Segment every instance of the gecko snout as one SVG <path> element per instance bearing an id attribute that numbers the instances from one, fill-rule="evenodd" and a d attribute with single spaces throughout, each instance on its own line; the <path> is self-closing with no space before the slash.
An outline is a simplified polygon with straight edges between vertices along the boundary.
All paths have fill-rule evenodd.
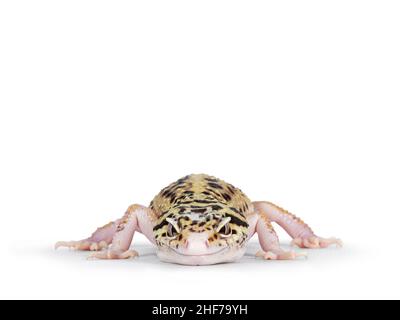
<path id="1" fill-rule="evenodd" d="M 186 240 L 184 244 L 184 247 L 189 250 L 199 248 L 207 248 L 209 247 L 209 243 L 208 239 L 206 240 L 202 240 L 190 241 Z"/>
<path id="2" fill-rule="evenodd" d="M 184 254 L 191 255 L 198 255 L 207 254 L 209 250 L 210 246 L 210 244 L 208 240 L 208 237 L 206 233 L 197 233 L 189 236 L 183 244 L 181 248 L 181 252 Z"/>

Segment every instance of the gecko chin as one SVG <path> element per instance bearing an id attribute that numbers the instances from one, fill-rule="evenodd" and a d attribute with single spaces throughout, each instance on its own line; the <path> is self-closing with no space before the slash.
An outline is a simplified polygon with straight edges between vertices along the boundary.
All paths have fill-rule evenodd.
<path id="1" fill-rule="evenodd" d="M 161 261 L 171 263 L 186 265 L 211 265 L 215 264 L 233 262 L 241 258 L 244 254 L 246 248 L 234 248 L 227 247 L 223 248 L 214 248 L 216 249 L 209 248 L 209 250 L 203 251 L 195 251 L 183 250 L 168 248 L 161 248 L 157 251 L 157 255 Z"/>

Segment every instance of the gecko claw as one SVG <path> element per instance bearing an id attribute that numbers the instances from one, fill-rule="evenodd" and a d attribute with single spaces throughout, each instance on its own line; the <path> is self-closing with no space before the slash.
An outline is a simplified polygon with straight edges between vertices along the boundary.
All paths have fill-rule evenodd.
<path id="1" fill-rule="evenodd" d="M 277 260 L 278 257 L 277 254 L 274 253 L 270 251 L 268 251 L 266 252 L 261 250 L 256 253 L 256 257 L 261 258 L 265 260 Z"/>

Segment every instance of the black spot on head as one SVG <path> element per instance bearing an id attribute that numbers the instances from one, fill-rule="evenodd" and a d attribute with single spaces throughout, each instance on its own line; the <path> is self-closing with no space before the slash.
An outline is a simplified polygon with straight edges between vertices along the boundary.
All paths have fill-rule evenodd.
<path id="1" fill-rule="evenodd" d="M 174 191 L 172 190 L 170 190 L 166 196 L 170 198 L 175 197 L 176 197 L 176 195 Z"/>
<path id="2" fill-rule="evenodd" d="M 233 186 L 229 185 L 228 184 L 227 188 L 230 193 L 233 194 L 235 193 Z"/>
<path id="3" fill-rule="evenodd" d="M 192 212 L 197 213 L 205 213 L 207 210 L 207 208 L 202 207 L 204 208 L 195 208 L 191 210 Z"/>
<path id="4" fill-rule="evenodd" d="M 199 227 L 203 227 L 205 224 L 205 222 L 203 221 L 198 224 Z"/>
<path id="5" fill-rule="evenodd" d="M 211 197 L 218 197 L 216 198 L 220 197 L 220 193 L 215 190 L 216 189 L 210 189 L 208 188 L 206 189 L 208 193 L 210 196 Z"/>
<path id="6" fill-rule="evenodd" d="M 230 201 L 232 198 L 229 194 L 225 193 L 223 193 L 222 196 L 226 201 Z"/>
<path id="7" fill-rule="evenodd" d="M 237 213 L 238 213 L 240 212 L 236 209 L 237 208 L 231 207 L 228 208 Z"/>
<path id="8" fill-rule="evenodd" d="M 215 200 L 197 199 L 199 200 L 194 200 L 194 202 L 208 204 L 215 203 Z"/>
<path id="9" fill-rule="evenodd" d="M 223 208 L 219 205 L 212 205 L 212 210 L 217 211 L 222 209 Z"/>
<path id="10" fill-rule="evenodd" d="M 180 205 L 186 204 L 190 204 L 194 202 L 191 200 L 188 201 L 182 201 L 181 200 Z"/>
<path id="11" fill-rule="evenodd" d="M 218 189 L 223 189 L 223 187 L 217 183 L 211 182 L 209 182 L 208 185 L 213 188 Z"/>
<path id="12" fill-rule="evenodd" d="M 180 207 L 179 212 L 181 214 L 185 212 L 186 208 L 184 207 Z"/>
<path id="13" fill-rule="evenodd" d="M 232 234 L 237 234 L 237 230 L 233 229 L 232 232 Z"/>
<path id="14" fill-rule="evenodd" d="M 181 183 L 185 181 L 189 178 L 189 175 L 186 175 L 186 176 L 177 180 L 177 183 Z"/>

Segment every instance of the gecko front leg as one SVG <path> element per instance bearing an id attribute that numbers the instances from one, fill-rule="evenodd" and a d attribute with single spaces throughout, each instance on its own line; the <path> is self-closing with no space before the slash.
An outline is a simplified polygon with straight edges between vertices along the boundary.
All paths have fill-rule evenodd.
<path id="1" fill-rule="evenodd" d="M 254 208 L 254 211 L 248 215 L 247 219 L 249 223 L 249 238 L 256 233 L 257 233 L 260 245 L 262 249 L 256 253 L 256 257 L 262 258 L 266 260 L 292 260 L 298 257 L 306 256 L 306 253 L 298 253 L 294 251 L 286 251 L 280 247 L 279 240 L 277 235 L 267 215 L 261 210 Z"/>
<path id="2" fill-rule="evenodd" d="M 278 223 L 293 239 L 291 244 L 303 248 L 325 248 L 333 244 L 339 247 L 342 247 L 342 240 L 333 237 L 329 238 L 318 237 L 306 223 L 291 213 L 284 209 L 270 202 L 264 201 L 259 202 L 252 202 L 255 210 L 262 212 L 267 216 L 270 221 Z"/>
<path id="3" fill-rule="evenodd" d="M 80 250 L 84 250 L 99 251 L 90 255 L 89 258 L 108 259 L 125 259 L 139 255 L 135 250 L 129 250 L 135 231 L 137 231 L 143 234 L 153 243 L 155 242 L 152 230 L 156 219 L 156 217 L 152 210 L 140 205 L 134 204 L 129 207 L 122 218 L 108 224 L 96 230 L 91 237 L 79 241 L 57 242 L 55 247 L 71 247 Z"/>

